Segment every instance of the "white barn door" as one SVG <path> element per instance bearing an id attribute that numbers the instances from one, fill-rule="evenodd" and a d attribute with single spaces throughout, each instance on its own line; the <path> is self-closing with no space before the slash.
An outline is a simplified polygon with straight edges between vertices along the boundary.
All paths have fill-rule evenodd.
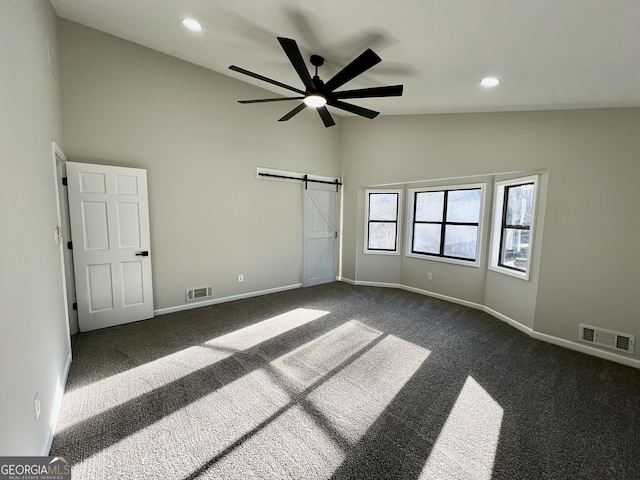
<path id="1" fill-rule="evenodd" d="M 338 195 L 335 185 L 324 184 L 309 182 L 304 192 L 304 263 L 303 286 L 306 287 L 335 281 L 338 250 L 337 245 L 337 239 L 336 212 L 338 204 Z"/>
<path id="2" fill-rule="evenodd" d="M 67 162 L 67 177 L 72 240 L 79 328 L 81 332 L 152 318 L 154 309 L 150 249 L 150 238 L 146 170 L 129 168 Z"/>

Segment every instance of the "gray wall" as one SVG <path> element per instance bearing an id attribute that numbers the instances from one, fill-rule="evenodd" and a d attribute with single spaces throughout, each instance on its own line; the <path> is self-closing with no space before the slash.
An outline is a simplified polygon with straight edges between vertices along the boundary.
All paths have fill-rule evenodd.
<path id="1" fill-rule="evenodd" d="M 296 104 L 239 105 L 237 99 L 272 97 L 271 93 L 132 43 L 65 20 L 59 20 L 60 60 L 65 138 L 65 152 L 70 161 L 97 163 L 144 168 L 148 170 L 149 185 L 152 259 L 156 310 L 185 304 L 186 288 L 212 285 L 217 298 L 302 283 L 302 190 L 301 184 L 256 180 L 256 167 L 260 166 L 335 177 L 339 174 L 339 125 L 325 130 L 316 112 L 304 111 L 287 123 L 276 121 Z M 244 274 L 244 283 L 238 283 L 238 274 Z"/>
<path id="2" fill-rule="evenodd" d="M 54 404 L 65 374 L 65 366 L 70 352 L 63 294 L 60 249 L 54 242 L 53 233 L 57 220 L 52 151 L 52 141 L 62 145 L 59 86 L 49 66 L 47 38 L 56 49 L 56 19 L 49 2 L 30 0 L 1 0 L 0 5 L 0 160 L 0 176 L 3 180 L 0 190 L 0 227 L 2 242 L 0 253 L 0 320 L 3 326 L 0 341 L 0 455 L 41 455 L 46 446 L 53 417 L 57 414 Z M 34 398 L 38 391 L 41 403 L 41 416 L 35 421 Z"/>
<path id="3" fill-rule="evenodd" d="M 344 198 L 344 230 L 342 276 L 352 280 L 398 283 L 484 305 L 536 331 L 571 341 L 577 341 L 579 322 L 640 336 L 638 317 L 640 310 L 640 257 L 634 253 L 640 241 L 640 188 L 640 109 L 592 110 L 384 117 L 368 122 L 353 118 L 344 119 L 342 127 Z M 363 254 L 364 186 L 472 176 L 490 176 L 518 171 L 542 173 L 542 179 L 533 273 L 529 283 L 486 270 L 487 244 L 484 248 L 485 259 L 480 269 L 401 257 L 390 258 Z M 433 272 L 433 282 L 426 279 L 428 271 Z M 640 347 L 633 356 L 640 359 Z"/>
<path id="4" fill-rule="evenodd" d="M 279 105 L 239 106 L 234 100 L 264 96 L 264 91 L 167 56 L 66 21 L 58 21 L 65 142 L 63 146 L 59 85 L 48 66 L 47 37 L 56 48 L 56 19 L 48 2 L 2 0 L 0 23 L 1 172 L 5 181 L 0 192 L 0 220 L 3 242 L 0 281 L 1 354 L 0 455 L 38 455 L 46 446 L 56 397 L 70 351 L 63 296 L 59 247 L 52 241 L 56 218 L 51 140 L 61 145 L 71 160 L 147 168 L 149 173 L 156 309 L 184 304 L 184 288 L 212 284 L 217 298 L 300 283 L 302 270 L 301 191 L 299 185 L 255 180 L 255 167 L 264 166 L 344 178 L 342 268 L 345 278 L 405 284 L 488 306 L 540 332 L 575 341 L 579 321 L 640 336 L 637 316 L 640 309 L 639 259 L 634 250 L 640 242 L 640 188 L 640 109 L 487 114 L 381 117 L 373 121 L 351 118 L 340 119 L 334 129 L 324 129 L 314 112 L 304 112 L 286 126 L 275 121 L 287 109 Z M 470 275 L 469 268 L 401 257 L 362 256 L 363 187 L 386 183 L 420 182 L 455 177 L 492 175 L 515 171 L 543 171 L 544 203 L 532 281 L 525 282 L 486 271 L 486 261 Z M 33 396 L 39 391 L 43 411 L 38 421 L 34 419 Z M 434 281 L 427 283 L 425 272 L 434 272 Z M 246 282 L 237 284 L 237 274 L 244 273 Z"/>

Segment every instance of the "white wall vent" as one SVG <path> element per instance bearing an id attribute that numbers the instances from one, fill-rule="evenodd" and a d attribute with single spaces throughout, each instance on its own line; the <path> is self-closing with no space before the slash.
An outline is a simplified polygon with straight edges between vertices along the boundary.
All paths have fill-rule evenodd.
<path id="1" fill-rule="evenodd" d="M 186 292 L 186 300 L 191 301 L 209 297 L 212 297 L 213 295 L 212 287 L 211 286 L 207 287 L 204 287 L 189 289 Z"/>
<path id="2" fill-rule="evenodd" d="M 626 353 L 633 354 L 635 341 L 635 336 L 631 335 L 607 330 L 595 327 L 579 324 L 579 340 L 583 342 L 590 343 Z"/>

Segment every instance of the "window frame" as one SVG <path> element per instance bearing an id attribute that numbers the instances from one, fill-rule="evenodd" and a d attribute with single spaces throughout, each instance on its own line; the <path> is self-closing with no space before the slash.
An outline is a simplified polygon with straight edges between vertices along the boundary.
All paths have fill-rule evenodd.
<path id="1" fill-rule="evenodd" d="M 409 189 L 408 199 L 409 203 L 407 218 L 406 240 L 405 245 L 406 251 L 405 256 L 408 257 L 474 267 L 480 267 L 482 247 L 481 249 L 483 226 L 483 217 L 485 201 L 486 183 L 474 183 L 470 184 L 447 185 L 415 188 Z M 444 237 L 446 230 L 446 225 L 464 225 L 477 226 L 476 249 L 474 260 L 457 257 L 447 256 L 443 254 L 418 253 L 413 251 L 413 242 L 414 224 L 423 222 L 415 222 L 416 194 L 425 192 L 446 192 L 444 197 L 442 222 L 425 222 L 428 223 L 441 223 L 443 227 L 441 233 L 441 246 L 440 251 L 444 253 Z M 446 220 L 448 193 L 452 191 L 475 190 L 480 189 L 480 203 L 479 208 L 478 223 L 468 222 L 447 222 Z"/>
<path id="2" fill-rule="evenodd" d="M 494 186 L 494 204 L 492 224 L 492 233 L 490 245 L 490 257 L 489 270 L 493 271 L 526 281 L 530 280 L 533 267 L 533 255 L 535 239 L 535 225 L 539 185 L 539 175 L 529 175 L 496 182 Z M 533 190 L 531 214 L 531 220 L 528 229 L 506 224 L 507 202 L 508 189 L 516 187 L 533 184 Z M 527 267 L 525 271 L 502 264 L 502 247 L 504 243 L 504 231 L 509 228 L 529 231 L 529 244 L 527 258 Z"/>
<path id="3" fill-rule="evenodd" d="M 385 255 L 400 255 L 400 235 L 402 219 L 403 195 L 405 189 L 365 189 L 365 196 L 364 249 L 364 254 Z M 369 218 L 370 196 L 372 194 L 397 194 L 397 209 L 395 222 L 386 220 L 382 221 L 371 221 Z M 371 222 L 378 223 L 396 223 L 395 249 L 391 250 L 385 249 L 369 249 L 369 225 Z"/>

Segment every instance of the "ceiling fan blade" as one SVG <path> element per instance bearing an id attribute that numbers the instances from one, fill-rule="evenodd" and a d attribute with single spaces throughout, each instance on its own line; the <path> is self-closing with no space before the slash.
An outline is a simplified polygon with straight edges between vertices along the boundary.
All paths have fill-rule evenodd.
<path id="1" fill-rule="evenodd" d="M 322 119 L 324 124 L 327 128 L 335 125 L 335 122 L 332 117 L 326 106 L 321 106 L 323 107 L 318 107 L 317 110 L 319 114 Z"/>
<path id="2" fill-rule="evenodd" d="M 328 102 L 328 105 L 359 115 L 367 118 L 372 119 L 378 116 L 379 112 L 368 109 L 355 105 L 347 103 L 338 100 L 335 100 Z"/>
<path id="3" fill-rule="evenodd" d="M 345 67 L 325 84 L 326 88 L 331 92 L 338 88 L 375 65 L 381 61 L 381 58 L 374 52 L 370 49 L 367 50 Z"/>
<path id="4" fill-rule="evenodd" d="M 314 91 L 315 87 L 299 48 L 295 40 L 281 37 L 277 38 L 289 59 L 292 65 L 308 91 Z"/>
<path id="5" fill-rule="evenodd" d="M 263 76 L 247 70 L 236 66 L 232 65 L 228 68 L 237 72 L 272 84 L 293 91 L 302 95 L 305 95 L 305 92 L 296 88 L 277 81 Z"/>
<path id="6" fill-rule="evenodd" d="M 260 99 L 250 100 L 239 100 L 238 103 L 245 104 L 260 103 L 273 102 L 284 101 L 297 100 L 301 100 L 305 98 L 303 97 L 281 97 L 279 98 Z"/>
<path id="7" fill-rule="evenodd" d="M 288 113 L 277 121 L 287 121 L 297 114 L 305 108 L 306 108 L 306 104 L 305 103 L 301 103 L 301 104 Z"/>
<path id="8" fill-rule="evenodd" d="M 332 96 L 337 99 L 363 98 L 380 97 L 401 96 L 403 92 L 403 85 L 396 85 L 392 86 L 386 86 L 360 89 L 337 92 L 333 92 Z"/>

